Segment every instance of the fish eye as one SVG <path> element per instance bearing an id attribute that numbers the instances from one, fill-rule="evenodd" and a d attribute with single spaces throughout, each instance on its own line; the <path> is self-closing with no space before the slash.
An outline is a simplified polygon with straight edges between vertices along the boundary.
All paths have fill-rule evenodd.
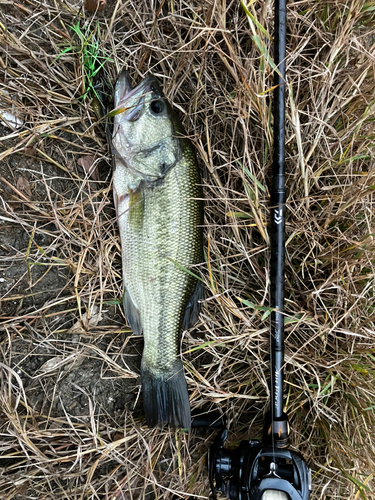
<path id="1" fill-rule="evenodd" d="M 159 114 L 163 112 L 165 108 L 165 104 L 164 104 L 163 100 L 159 99 L 161 100 L 156 100 L 151 102 L 150 107 L 151 110 L 153 114 Z"/>

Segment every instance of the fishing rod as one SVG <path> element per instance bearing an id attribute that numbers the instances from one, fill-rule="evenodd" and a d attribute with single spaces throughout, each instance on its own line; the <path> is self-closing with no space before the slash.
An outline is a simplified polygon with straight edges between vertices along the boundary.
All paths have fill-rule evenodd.
<path id="1" fill-rule="evenodd" d="M 274 61 L 277 68 L 274 73 L 274 142 L 271 199 L 271 264 L 270 268 L 271 285 L 270 289 L 271 321 L 271 373 L 270 390 L 271 394 L 270 409 L 265 420 L 262 445 L 259 441 L 242 441 L 236 450 L 228 450 L 223 447 L 227 436 L 227 429 L 221 429 L 209 451 L 209 477 L 213 500 L 217 498 L 216 492 L 222 492 L 229 500 L 309 500 L 311 486 L 311 472 L 300 454 L 288 449 L 289 435 L 288 417 L 283 410 L 284 382 L 283 370 L 284 360 L 284 282 L 285 260 L 285 214 L 286 210 L 285 179 L 285 94 L 286 20 L 286 0 L 275 0 L 275 18 Z"/>

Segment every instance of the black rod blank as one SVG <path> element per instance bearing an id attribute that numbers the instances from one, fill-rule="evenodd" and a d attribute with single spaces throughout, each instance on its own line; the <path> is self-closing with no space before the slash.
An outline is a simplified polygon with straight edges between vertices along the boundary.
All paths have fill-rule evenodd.
<path id="1" fill-rule="evenodd" d="M 271 307 L 275 309 L 271 314 L 271 376 L 272 380 L 271 389 L 271 418 L 274 422 L 283 419 L 283 375 L 284 353 L 284 282 L 285 260 L 285 203 L 286 199 L 285 192 L 285 83 L 286 31 L 286 0 L 275 0 L 275 26 L 274 61 L 278 71 L 274 71 L 274 83 L 276 87 L 274 91 L 274 130 L 273 175 L 271 197 L 271 267 L 270 273 L 271 283 Z"/>

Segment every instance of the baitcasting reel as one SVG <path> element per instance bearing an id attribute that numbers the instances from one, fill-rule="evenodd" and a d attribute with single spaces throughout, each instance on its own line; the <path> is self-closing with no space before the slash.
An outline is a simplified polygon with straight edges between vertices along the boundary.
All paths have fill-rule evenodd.
<path id="1" fill-rule="evenodd" d="M 217 491 L 230 500 L 308 500 L 311 487 L 311 471 L 298 453 L 285 449 L 261 445 L 258 441 L 242 441 L 237 449 L 229 450 L 224 448 L 224 443 L 227 437 L 227 429 L 223 429 L 217 436 L 209 451 L 208 465 L 209 471 L 209 478 L 213 499 L 217 500 Z"/>

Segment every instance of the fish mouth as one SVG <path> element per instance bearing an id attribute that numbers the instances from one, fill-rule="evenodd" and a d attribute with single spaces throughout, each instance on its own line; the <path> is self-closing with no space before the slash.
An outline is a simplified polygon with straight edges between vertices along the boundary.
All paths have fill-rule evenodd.
<path id="1" fill-rule="evenodd" d="M 159 96 L 161 92 L 158 84 L 153 76 L 146 77 L 139 85 L 134 88 L 132 86 L 131 80 L 128 71 L 124 70 L 119 75 L 116 83 L 115 92 L 115 108 L 122 107 L 124 108 L 121 113 L 124 118 L 129 121 L 136 121 L 140 116 L 144 107 L 145 99 L 147 95 L 152 94 Z"/>

